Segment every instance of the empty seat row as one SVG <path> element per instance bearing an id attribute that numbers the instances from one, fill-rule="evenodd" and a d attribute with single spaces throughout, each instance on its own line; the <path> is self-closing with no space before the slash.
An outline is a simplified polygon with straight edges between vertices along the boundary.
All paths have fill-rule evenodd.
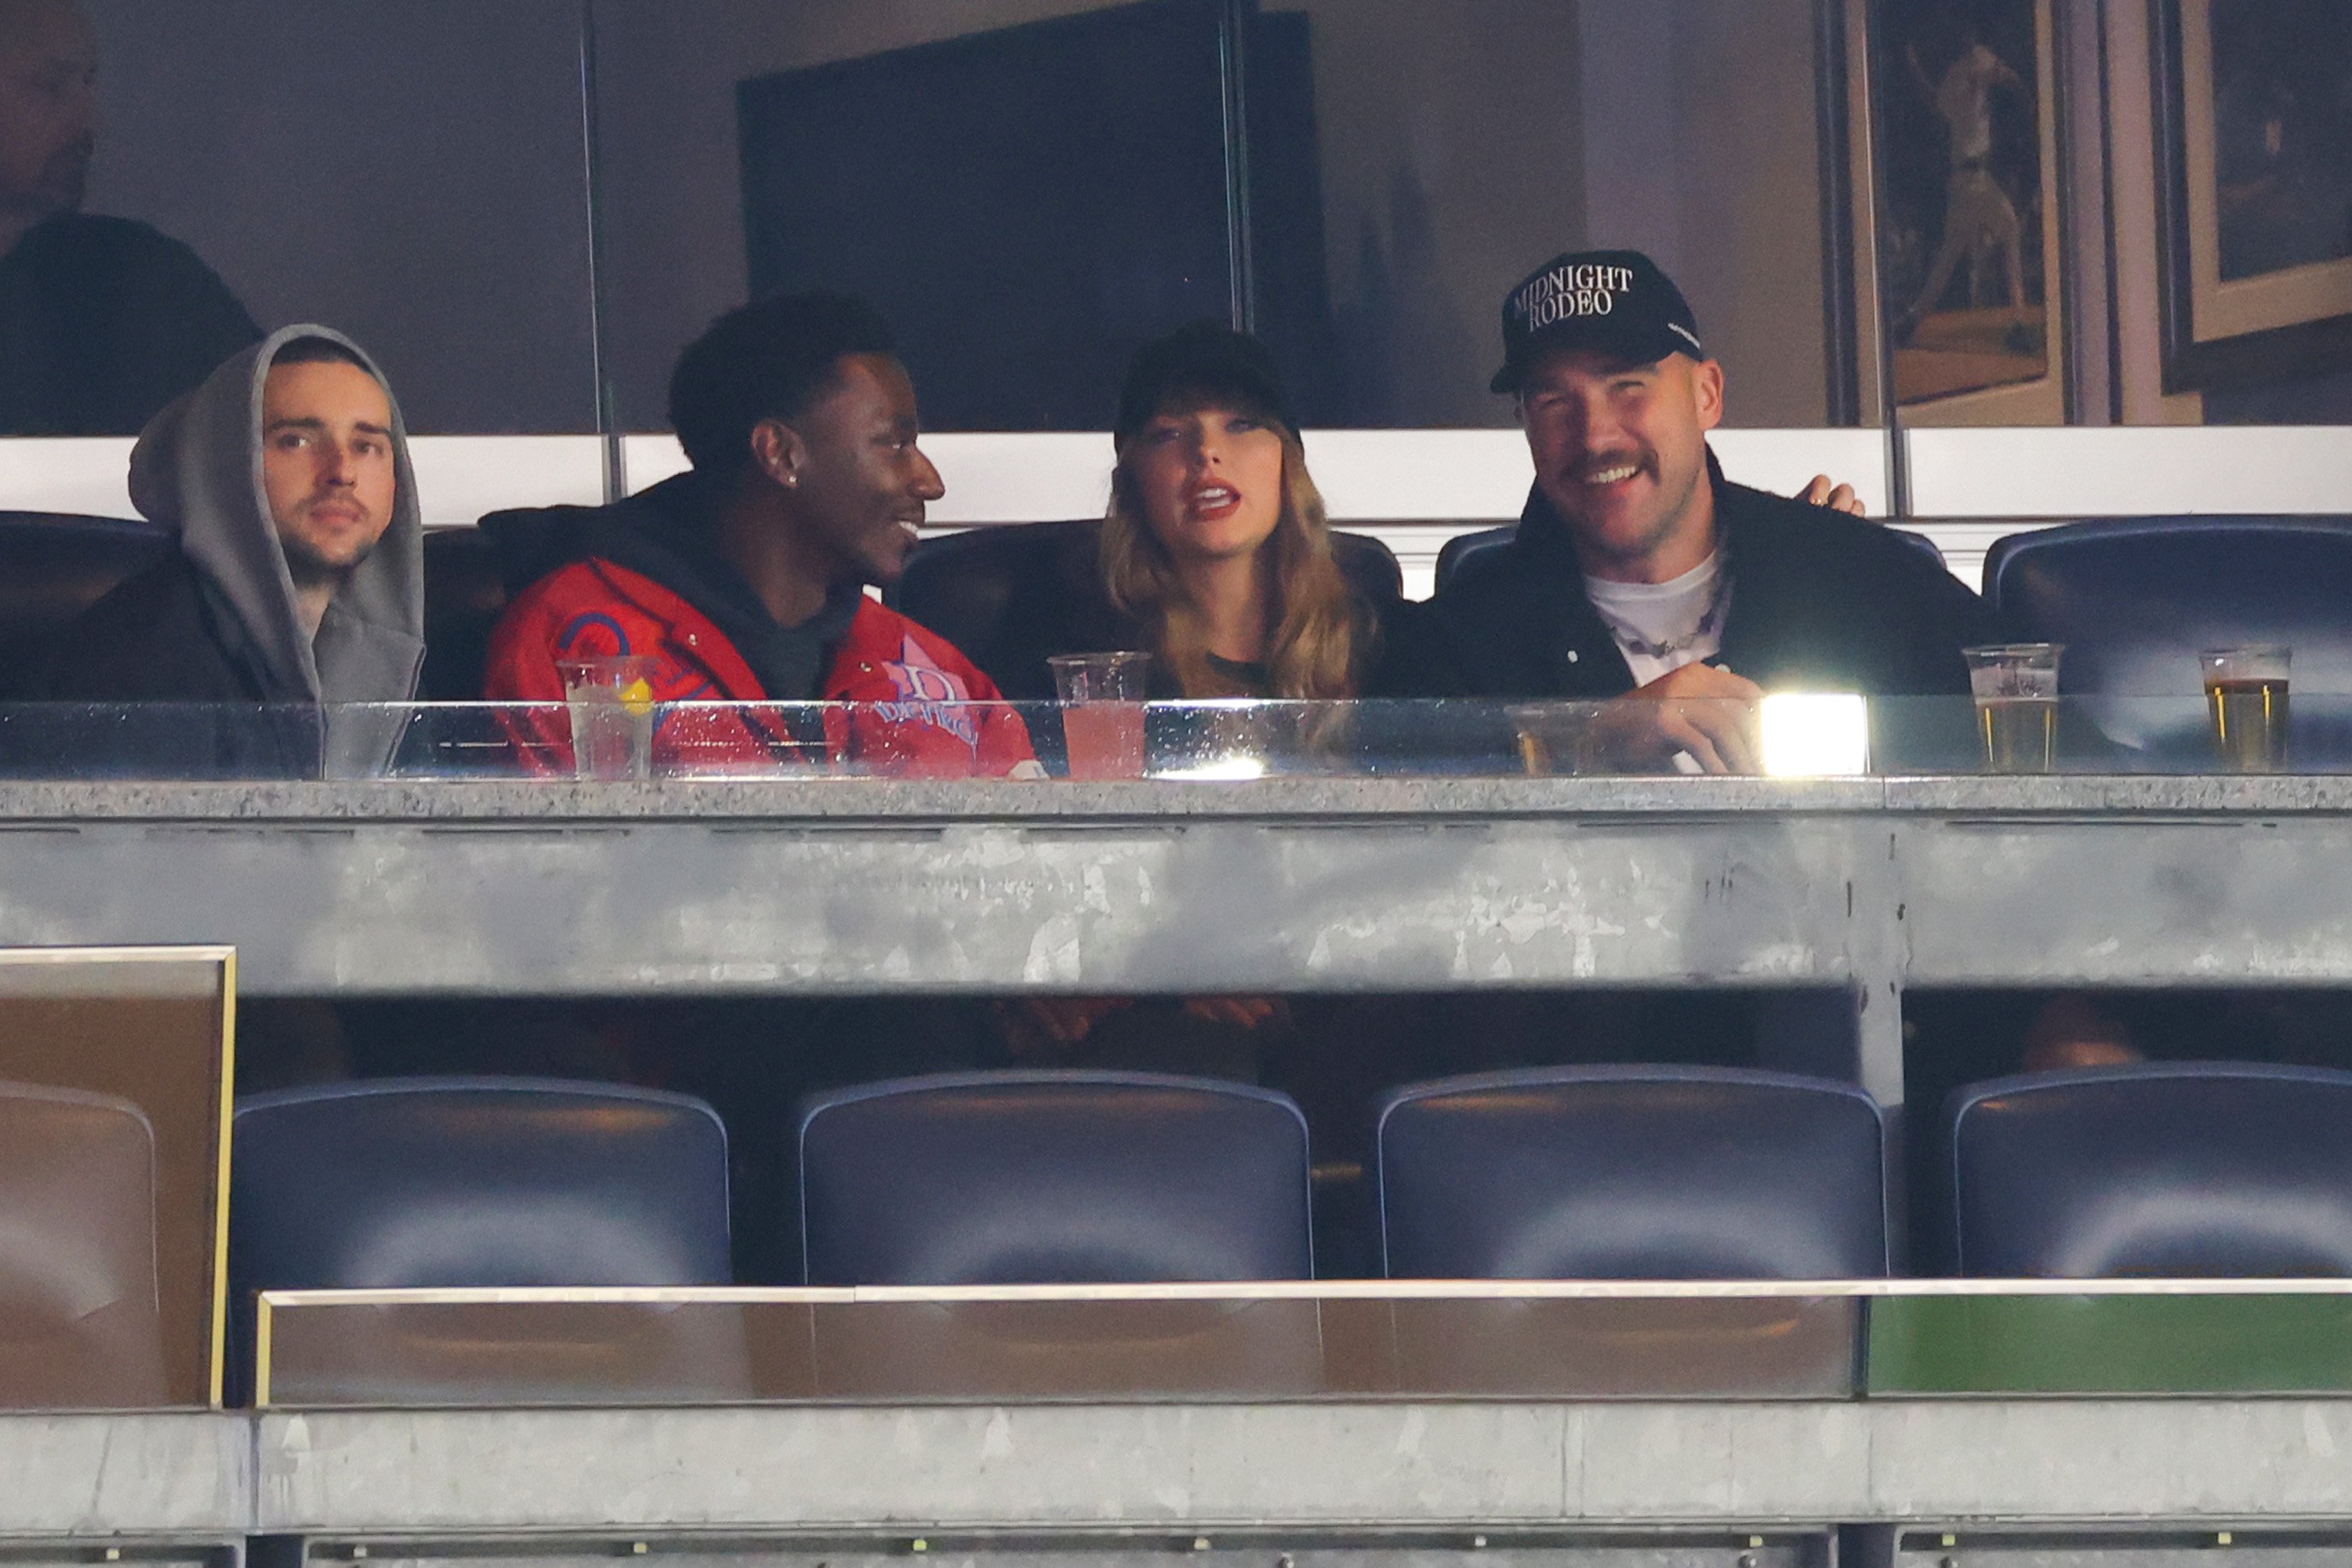
<path id="1" fill-rule="evenodd" d="M 1885 1118 L 1852 1085 L 1752 1070 L 1647 1067 L 1531 1069 L 1443 1080 L 1397 1090 L 1381 1109 L 1372 1172 L 1384 1271 L 1399 1278 L 1839 1279 L 1889 1272 Z M 796 1129 L 804 1275 L 811 1284 L 962 1284 L 1306 1279 L 1313 1274 L 1307 1126 L 1295 1103 L 1264 1089 L 1153 1075 L 1034 1071 L 907 1079 L 835 1091 L 805 1105 Z M 606 1086 L 505 1079 L 415 1079 L 356 1083 L 252 1098 L 236 1111 L 232 1269 L 240 1295 L 259 1288 L 726 1283 L 729 1279 L 726 1134 L 709 1108 L 682 1096 Z M 1977 1276 L 2352 1275 L 2352 1073 L 2192 1063 L 2039 1075 L 1971 1086 L 1956 1095 L 1943 1121 L 1958 1268 Z"/>
<path id="2" fill-rule="evenodd" d="M 1381 1112 L 1372 1174 L 1384 1270 L 1393 1278 L 1836 1279 L 1887 1274 L 1886 1118 L 1865 1093 L 1837 1082 L 1736 1069 L 1643 1067 L 1532 1069 L 1440 1080 L 1396 1091 Z M 906 1079 L 835 1091 L 807 1103 L 796 1127 L 805 1279 L 819 1285 L 1302 1279 L 1313 1275 L 1307 1125 L 1293 1101 L 1260 1088 L 1149 1075 L 1035 1071 Z M 685 1096 L 607 1085 L 491 1078 L 366 1081 L 253 1097 L 236 1108 L 230 1273 L 240 1342 L 251 1333 L 250 1296 L 258 1289 L 715 1285 L 730 1283 L 728 1135 L 709 1107 Z M 1966 1087 L 1948 1104 L 1939 1129 L 1958 1270 L 1976 1277 L 2352 1277 L 2352 1072 L 2188 1063 L 2035 1075 Z M 154 1133 L 134 1108 L 101 1097 L 0 1084 L 0 1371 L 11 1389 L 117 1389 L 131 1404 L 158 1398 Z"/>

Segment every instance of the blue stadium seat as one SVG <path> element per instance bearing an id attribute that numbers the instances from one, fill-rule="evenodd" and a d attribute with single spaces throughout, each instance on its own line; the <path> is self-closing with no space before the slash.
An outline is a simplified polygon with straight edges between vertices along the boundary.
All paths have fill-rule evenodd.
<path id="1" fill-rule="evenodd" d="M 1517 524 L 1514 523 L 1451 536 L 1441 546 L 1434 569 L 1434 590 L 1441 593 L 1465 563 L 1487 555 L 1507 546 L 1516 535 Z"/>
<path id="2" fill-rule="evenodd" d="M 1950 1099 L 1946 1112 L 1959 1273 L 1979 1278 L 2352 1276 L 2352 1072 L 2241 1064 L 2151 1064 L 2086 1071 L 2022 1076 L 1965 1086 Z"/>
<path id="3" fill-rule="evenodd" d="M 1375 1154 L 1385 1270 L 1391 1278 L 1589 1279 L 1832 1279 L 1884 1276 L 1888 1270 L 1884 1114 L 1871 1097 L 1852 1085 L 1780 1073 L 1694 1067 L 1629 1066 L 1536 1068 L 1454 1078 L 1397 1089 L 1381 1110 Z"/>
<path id="4" fill-rule="evenodd" d="M 499 1078 L 431 1078 L 352 1082 L 247 1097 L 234 1113 L 231 1273 L 240 1313 L 257 1289 L 729 1284 L 728 1145 L 722 1124 L 709 1105 L 684 1096 L 612 1085 Z"/>
<path id="5" fill-rule="evenodd" d="M 944 1075 L 865 1085 L 815 1096 L 803 1105 L 798 1132 L 805 1279 L 814 1285 L 1205 1281 L 1311 1278 L 1306 1120 L 1296 1104 L 1279 1093 L 1225 1082 L 1138 1073 L 1018 1071 Z"/>
<path id="6" fill-rule="evenodd" d="M 2198 652 L 2208 647 L 2282 642 L 2293 647 L 2293 750 L 2305 761 L 2352 756 L 2352 531 L 2347 518 L 2231 516 L 2125 519 L 2068 524 L 1998 540 L 1986 553 L 1984 591 L 2011 637 L 2063 643 L 2061 690 L 2082 698 L 2108 739 L 2159 765 L 2193 765 L 2210 759 Z"/>
<path id="7" fill-rule="evenodd" d="M 173 1391 L 165 1369 L 159 1304 L 155 1134 L 146 1116 L 132 1103 L 110 1096 L 13 1082 L 0 1084 L 0 1405 L 11 1406 L 152 1407 L 201 1390 Z"/>
<path id="8" fill-rule="evenodd" d="M 1451 579 L 1466 563 L 1485 556 L 1507 545 L 1517 533 L 1517 523 L 1451 536 L 1441 547 L 1434 570 L 1435 590 L 1443 592 Z M 1898 538 L 1933 558 L 1939 566 L 1945 563 L 1940 548 L 1927 534 L 1898 528 L 1891 530 Z"/>

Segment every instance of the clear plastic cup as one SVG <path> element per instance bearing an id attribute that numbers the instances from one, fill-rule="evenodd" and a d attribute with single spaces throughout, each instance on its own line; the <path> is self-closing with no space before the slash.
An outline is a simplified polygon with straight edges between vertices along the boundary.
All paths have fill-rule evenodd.
<path id="1" fill-rule="evenodd" d="M 1054 656 L 1049 659 L 1060 703 L 1070 774 L 1075 779 L 1138 779 L 1145 771 L 1144 703 L 1151 656 L 1139 650 Z"/>
<path id="2" fill-rule="evenodd" d="M 2018 643 L 1964 647 L 1988 771 L 1998 773 L 2047 773 L 2053 767 L 2057 725 L 2060 660 L 2063 645 L 2053 643 Z"/>
<path id="3" fill-rule="evenodd" d="M 656 662 L 652 657 L 633 655 L 558 661 L 571 721 L 575 775 L 583 779 L 647 779 L 651 774 L 654 700 L 652 679 Z"/>
<path id="4" fill-rule="evenodd" d="M 2286 764 L 2289 735 L 2289 682 L 2292 651 L 2283 645 L 2254 645 L 2200 651 L 2199 658 L 2215 749 L 2223 767 L 2233 773 L 2277 772 Z"/>

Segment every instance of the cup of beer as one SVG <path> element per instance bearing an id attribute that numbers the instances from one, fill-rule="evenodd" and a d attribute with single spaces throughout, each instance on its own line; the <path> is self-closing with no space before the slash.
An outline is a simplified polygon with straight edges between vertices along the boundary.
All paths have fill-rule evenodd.
<path id="1" fill-rule="evenodd" d="M 2280 644 L 2207 649 L 2199 653 L 2214 746 L 2223 770 L 2237 773 L 2267 773 L 2283 769 L 2288 757 L 2290 648 Z"/>
<path id="2" fill-rule="evenodd" d="M 2063 645 L 2053 643 L 2017 643 L 1964 647 L 1988 772 L 1998 773 L 2047 773 L 2053 766 L 2057 724 L 2059 667 Z"/>
<path id="3" fill-rule="evenodd" d="M 1085 780 L 1140 779 L 1145 772 L 1144 706 L 1150 656 L 1139 650 L 1053 656 L 1048 661 L 1055 679 L 1071 778 Z"/>

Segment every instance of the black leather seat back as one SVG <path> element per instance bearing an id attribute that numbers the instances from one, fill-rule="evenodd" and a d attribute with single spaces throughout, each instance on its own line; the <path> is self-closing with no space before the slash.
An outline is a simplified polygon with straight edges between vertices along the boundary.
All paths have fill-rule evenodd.
<path id="1" fill-rule="evenodd" d="M 419 698 L 431 701 L 480 701 L 489 637 L 510 598 L 491 539 L 478 527 L 429 530 L 424 539 L 426 654 L 419 685 Z"/>
<path id="2" fill-rule="evenodd" d="M 1962 1087 L 1946 1110 L 1958 1271 L 1981 1278 L 2352 1276 L 2352 1072 L 2236 1064 L 2152 1064 L 2088 1071 L 2011 1078 Z"/>
<path id="3" fill-rule="evenodd" d="M 1517 524 L 1507 525 L 1453 535 L 1440 548 L 1434 572 L 1434 589 L 1441 594 L 1465 563 L 1482 558 L 1507 545 L 1516 535 Z"/>
<path id="4" fill-rule="evenodd" d="M 1998 540 L 1986 554 L 1986 595 L 2011 637 L 2062 642 L 2061 692 L 2086 698 L 2099 727 L 2116 742 L 2176 766 L 2202 763 L 2210 755 L 2198 652 L 2209 647 L 2281 642 L 2292 647 L 2293 745 L 2309 760 L 2352 751 L 2352 518 L 2230 516 L 2125 519 L 2068 524 Z"/>
<path id="5" fill-rule="evenodd" d="M 730 1280 L 727 1139 L 715 1111 L 688 1097 L 619 1086 L 511 1079 L 442 1079 L 366 1080 L 249 1097 L 236 1108 L 231 1271 L 241 1312 L 256 1289 L 727 1284 Z"/>
<path id="6" fill-rule="evenodd" d="M 15 682 L 29 672 L 57 633 L 122 582 L 162 559 L 175 546 L 169 531 L 142 521 L 78 515 L 0 511 L 0 700 L 14 694 Z"/>
<path id="7" fill-rule="evenodd" d="M 1306 1124 L 1297 1106 L 1283 1095 L 1237 1084 L 1144 1074 L 1034 1071 L 943 1076 L 867 1085 L 818 1096 L 803 1106 L 799 1130 L 805 1277 L 811 1284 L 961 1284 L 1278 1279 L 1311 1277 Z"/>
<path id="8" fill-rule="evenodd" d="M 1790 1075 L 1721 1068 L 1630 1067 L 1531 1068 L 1411 1085 L 1389 1097 L 1378 1121 L 1376 1170 L 1386 1271 L 1392 1278 L 1625 1279 L 1829 1279 L 1884 1276 L 1888 1267 L 1882 1110 L 1858 1087 Z"/>

